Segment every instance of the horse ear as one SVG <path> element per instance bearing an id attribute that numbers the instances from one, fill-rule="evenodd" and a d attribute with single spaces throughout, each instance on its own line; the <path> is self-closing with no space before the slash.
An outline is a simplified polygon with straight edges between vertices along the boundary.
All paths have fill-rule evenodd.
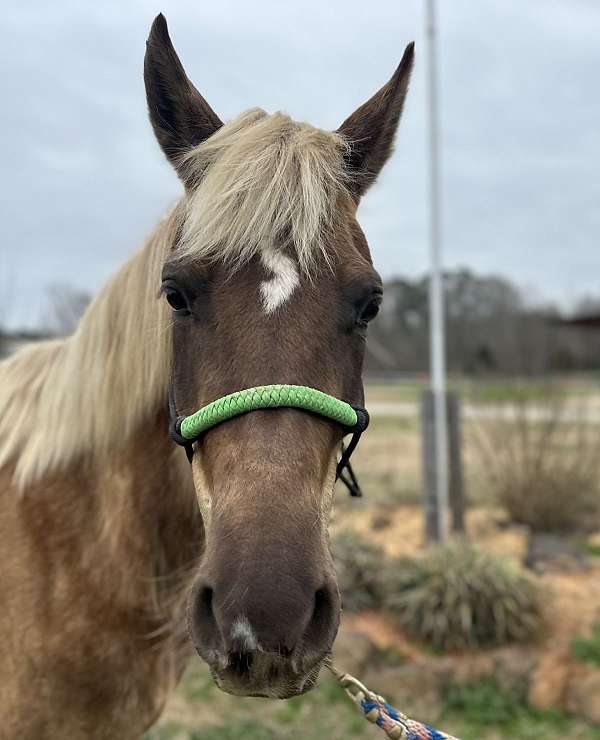
<path id="1" fill-rule="evenodd" d="M 407 46 L 399 66 L 390 80 L 372 97 L 345 120 L 338 131 L 350 144 L 350 150 L 347 156 L 347 163 L 351 176 L 350 190 L 358 200 L 374 182 L 393 150 L 394 139 L 407 92 L 414 59 L 414 42 Z"/>
<path id="2" fill-rule="evenodd" d="M 157 139 L 163 151 L 185 183 L 185 173 L 178 168 L 181 155 L 187 150 L 205 140 L 223 125 L 219 118 L 189 80 L 171 42 L 165 17 L 160 13 L 154 21 L 147 41 L 144 65 L 144 79 L 150 120 Z"/>

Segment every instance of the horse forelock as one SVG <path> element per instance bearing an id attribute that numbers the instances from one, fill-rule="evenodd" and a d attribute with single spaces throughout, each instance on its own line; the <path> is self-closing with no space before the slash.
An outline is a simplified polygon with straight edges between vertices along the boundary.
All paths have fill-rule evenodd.
<path id="1" fill-rule="evenodd" d="M 321 257 L 327 258 L 327 233 L 335 223 L 336 205 L 340 195 L 347 191 L 348 175 L 343 161 L 349 145 L 339 134 L 318 129 L 308 124 L 295 122 L 281 111 L 270 115 L 259 109 L 250 109 L 224 126 L 208 139 L 185 154 L 180 163 L 196 185 L 188 195 L 184 222 L 177 250 L 178 259 L 222 260 L 237 267 L 258 254 L 273 266 L 273 249 L 293 255 L 302 271 L 310 271 Z M 289 269 L 284 282 L 292 280 Z"/>

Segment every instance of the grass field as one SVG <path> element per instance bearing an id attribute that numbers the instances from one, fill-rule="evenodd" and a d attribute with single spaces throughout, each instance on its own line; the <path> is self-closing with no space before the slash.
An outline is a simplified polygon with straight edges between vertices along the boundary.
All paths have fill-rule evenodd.
<path id="1" fill-rule="evenodd" d="M 547 398 L 549 390 L 568 398 L 586 398 L 600 395 L 600 377 L 593 375 L 579 375 L 565 378 L 555 377 L 547 379 L 488 379 L 474 380 L 451 376 L 448 381 L 448 389 L 455 392 L 471 403 L 492 403 L 513 402 L 520 397 L 524 396 L 531 400 Z M 373 379 L 365 383 L 367 406 L 369 402 L 400 402 L 411 403 L 418 402 L 422 392 L 428 388 L 428 379 L 423 375 L 397 380 L 383 380 Z"/>

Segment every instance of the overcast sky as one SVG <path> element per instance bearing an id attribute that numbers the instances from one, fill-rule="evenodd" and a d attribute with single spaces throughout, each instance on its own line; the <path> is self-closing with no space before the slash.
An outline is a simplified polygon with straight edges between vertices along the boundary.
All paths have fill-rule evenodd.
<path id="1" fill-rule="evenodd" d="M 224 120 L 255 104 L 271 111 L 280 109 L 321 127 L 334 128 L 392 74 L 407 41 L 417 41 L 416 70 L 394 156 L 383 176 L 361 204 L 360 219 L 370 241 L 376 265 L 385 278 L 399 273 L 418 275 L 427 269 L 427 180 L 424 0 L 252 0 L 160 0 L 24 1 L 3 3 L 0 137 L 2 233 L 0 244 L 0 311 L 13 326 L 43 322 L 49 284 L 65 283 L 94 292 L 131 252 L 180 193 L 180 186 L 154 141 L 146 115 L 142 70 L 146 35 L 157 11 L 165 12 L 173 41 L 190 77 Z M 481 272 L 505 274 L 539 298 L 555 299 L 568 307 L 582 293 L 600 293 L 600 1 L 590 0 L 439 0 L 441 99 L 443 138 L 444 254 L 447 266 L 464 265 Z"/>

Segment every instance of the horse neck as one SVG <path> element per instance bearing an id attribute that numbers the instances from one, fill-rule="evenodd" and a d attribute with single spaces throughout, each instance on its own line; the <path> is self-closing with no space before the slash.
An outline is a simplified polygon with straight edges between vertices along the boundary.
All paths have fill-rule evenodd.
<path id="1" fill-rule="evenodd" d="M 118 567 L 121 581 L 114 581 L 115 597 L 130 603 L 132 607 L 152 608 L 162 621 L 173 613 L 181 615 L 180 598 L 187 592 L 188 582 L 202 553 L 204 534 L 189 465 L 182 449 L 175 446 L 167 437 L 167 412 L 163 408 L 152 418 L 148 419 L 138 435 L 134 435 L 109 462 L 85 474 L 86 484 L 93 488 L 92 497 L 98 502 L 94 509 L 98 536 L 97 545 L 109 568 Z"/>
<path id="2" fill-rule="evenodd" d="M 82 416 L 89 416 L 90 425 L 84 430 L 88 437 L 88 459 L 82 454 L 80 468 L 91 485 L 97 502 L 97 524 L 103 533 L 99 541 L 110 562 L 129 562 L 123 585 L 124 593 L 135 593 L 134 580 L 140 588 L 140 598 L 147 598 L 150 578 L 155 581 L 154 600 L 161 601 L 161 594 L 172 594 L 187 570 L 199 557 L 203 536 L 190 469 L 182 449 L 175 446 L 168 437 L 168 390 L 171 359 L 170 311 L 158 296 L 162 267 L 178 226 L 179 213 L 177 208 L 158 227 L 138 254 L 134 255 L 106 286 L 83 319 L 73 341 L 87 347 L 96 363 L 81 389 Z"/>
<path id="3" fill-rule="evenodd" d="M 162 265 L 176 226 L 176 211 L 159 225 L 140 252 L 133 256 L 106 285 L 89 307 L 74 334 L 65 340 L 42 343 L 15 356 L 0 371 L 0 467 L 11 461 L 15 463 L 15 481 L 23 490 L 42 477 L 71 467 L 81 461 L 93 464 L 108 460 L 135 435 L 139 435 L 160 410 L 166 408 L 170 368 L 170 326 L 168 309 L 158 297 Z"/>
<path id="4" fill-rule="evenodd" d="M 0 409 L 5 412 L 0 420 L 0 470 L 14 472 L 10 486 L 21 490 L 23 500 L 30 501 L 37 511 L 45 510 L 44 527 L 69 544 L 68 561 L 74 558 L 94 564 L 90 571 L 104 576 L 112 568 L 111 598 L 124 602 L 148 599 L 148 592 L 158 601 L 165 590 L 151 584 L 168 582 L 201 554 L 202 531 L 189 467 L 184 453 L 167 438 L 167 400 L 170 366 L 170 331 L 168 310 L 158 298 L 161 268 L 177 227 L 177 209 L 158 226 L 141 251 L 125 264 L 91 304 L 74 335 L 65 340 L 38 345 L 12 358 L 0 372 L 10 389 L 5 402 L 0 387 Z"/>

